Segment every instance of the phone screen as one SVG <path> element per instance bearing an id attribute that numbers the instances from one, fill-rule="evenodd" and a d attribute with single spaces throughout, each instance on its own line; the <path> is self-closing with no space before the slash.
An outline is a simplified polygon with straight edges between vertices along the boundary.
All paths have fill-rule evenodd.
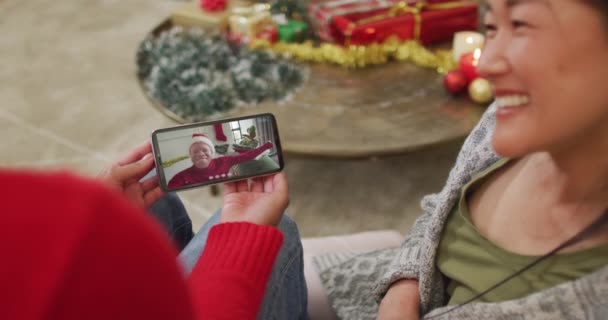
<path id="1" fill-rule="evenodd" d="M 266 175 L 279 172 L 283 169 L 284 165 L 279 136 L 275 118 L 272 114 L 259 114 L 251 116 L 199 123 L 157 130 L 153 132 L 152 139 L 157 171 L 161 188 L 166 191 L 175 191 L 219 183 Z"/>

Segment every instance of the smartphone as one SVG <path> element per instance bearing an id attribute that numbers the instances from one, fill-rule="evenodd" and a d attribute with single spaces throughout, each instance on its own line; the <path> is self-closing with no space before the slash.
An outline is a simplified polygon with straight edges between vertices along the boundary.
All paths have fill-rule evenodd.
<path id="1" fill-rule="evenodd" d="M 282 171 L 284 166 L 281 144 L 275 117 L 269 113 L 185 125 L 157 130 L 152 133 L 153 152 L 160 186 L 166 192 L 171 192 L 214 184 L 245 179 L 272 174 Z"/>

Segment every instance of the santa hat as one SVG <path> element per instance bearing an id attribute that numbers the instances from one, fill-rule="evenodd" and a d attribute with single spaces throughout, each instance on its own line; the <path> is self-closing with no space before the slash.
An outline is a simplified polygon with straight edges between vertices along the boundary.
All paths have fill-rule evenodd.
<path id="1" fill-rule="evenodd" d="M 198 142 L 202 142 L 209 146 L 211 150 L 213 156 L 214 153 L 215 155 L 215 150 L 213 141 L 208 137 L 204 134 L 198 133 L 194 133 L 192 136 L 192 140 L 193 140 L 191 145 Z"/>

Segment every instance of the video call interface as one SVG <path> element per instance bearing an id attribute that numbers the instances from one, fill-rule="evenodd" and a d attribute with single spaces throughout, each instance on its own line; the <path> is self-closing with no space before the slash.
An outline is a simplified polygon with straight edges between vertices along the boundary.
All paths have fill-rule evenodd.
<path id="1" fill-rule="evenodd" d="M 157 165 L 167 189 L 176 189 L 220 182 L 242 177 L 247 177 L 275 172 L 280 169 L 280 156 L 277 145 L 276 129 L 271 115 L 255 117 L 195 127 L 182 128 L 156 133 L 157 148 Z"/>

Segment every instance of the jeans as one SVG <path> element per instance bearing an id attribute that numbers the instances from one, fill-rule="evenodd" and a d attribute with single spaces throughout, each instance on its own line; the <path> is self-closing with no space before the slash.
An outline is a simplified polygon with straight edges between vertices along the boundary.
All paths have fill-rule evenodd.
<path id="1" fill-rule="evenodd" d="M 151 215 L 161 224 L 163 228 L 168 234 L 173 241 L 178 250 L 181 251 L 191 240 L 194 236 L 192 228 L 192 222 L 179 197 L 174 193 L 169 193 L 151 206 L 148 210 Z"/>
<path id="2" fill-rule="evenodd" d="M 258 316 L 259 320 L 301 320 L 308 319 L 307 311 L 307 294 L 306 283 L 304 278 L 303 251 L 297 226 L 290 218 L 284 215 L 278 227 L 284 236 L 284 241 L 275 261 L 271 275 L 268 282 L 262 304 Z M 182 252 L 179 257 L 187 273 L 191 271 L 198 260 L 205 246 L 209 231 L 212 227 L 220 222 L 220 211 L 217 211 L 201 229 Z"/>

